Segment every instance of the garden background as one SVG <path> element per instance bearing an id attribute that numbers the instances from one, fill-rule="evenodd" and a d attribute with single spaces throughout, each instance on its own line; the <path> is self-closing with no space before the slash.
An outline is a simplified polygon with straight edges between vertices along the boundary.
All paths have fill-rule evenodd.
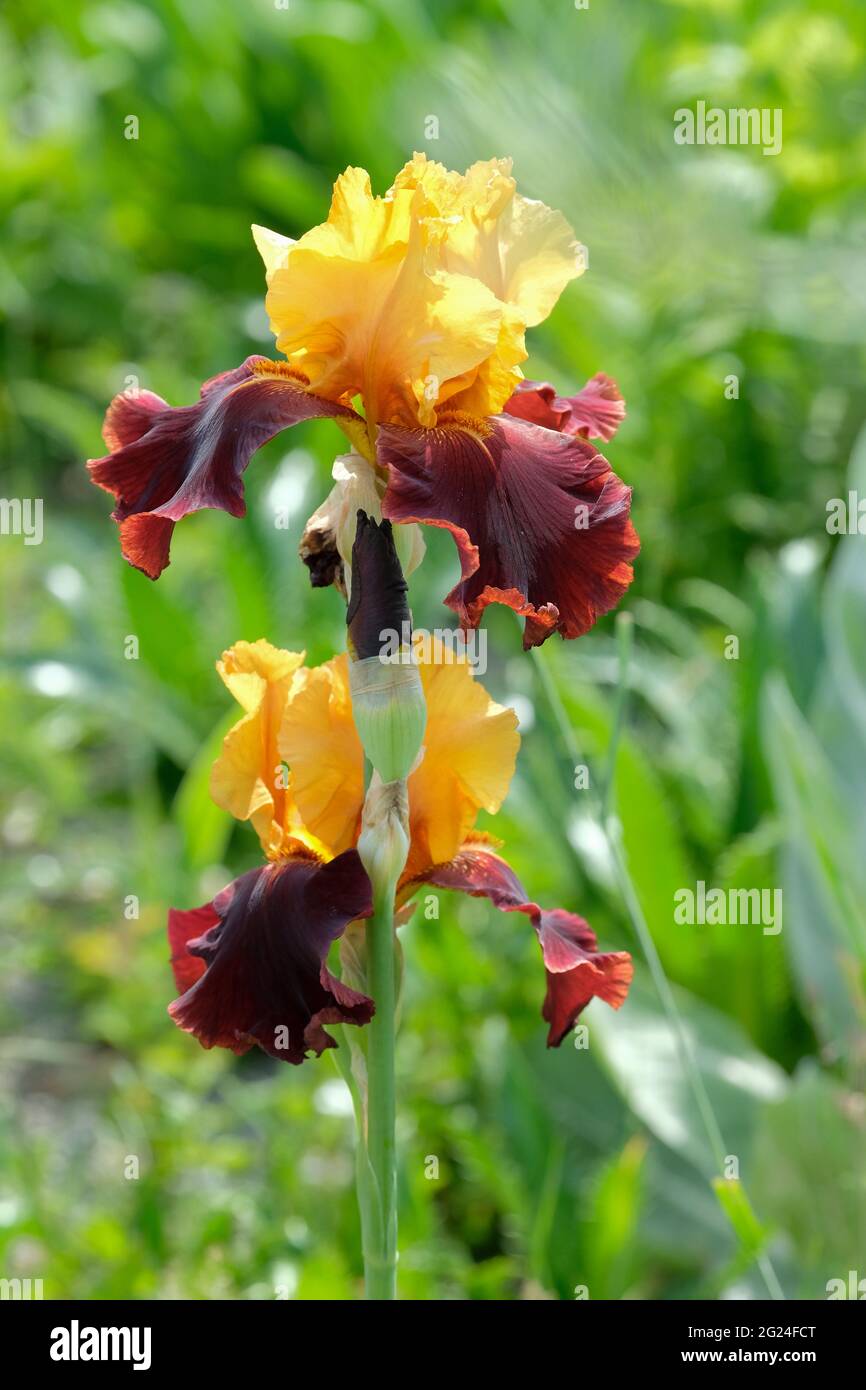
<path id="1" fill-rule="evenodd" d="M 630 413 L 606 454 L 631 485 L 642 551 L 627 600 L 636 633 L 614 784 L 624 855 L 674 1000 L 664 1007 L 615 881 L 615 867 L 543 691 L 549 678 L 565 704 L 576 750 L 603 770 L 614 722 L 619 663 L 612 616 L 584 639 L 525 658 L 510 614 L 490 609 L 488 688 L 520 709 L 525 746 L 497 833 L 533 896 L 588 916 L 605 947 L 634 951 L 636 986 L 619 1015 L 592 1003 L 587 1049 L 545 1050 L 539 949 L 524 920 L 443 895 L 440 921 L 417 920 L 403 933 L 407 972 L 399 1051 L 401 1296 L 419 1299 L 634 1298 L 765 1297 L 767 1256 L 786 1295 L 824 1299 L 828 1280 L 866 1273 L 866 803 L 866 537 L 827 534 L 827 500 L 866 488 L 863 327 L 866 322 L 866 11 L 854 0 L 592 0 L 585 10 L 566 0 L 288 0 L 149 0 L 6 0 L 0 15 L 0 432 L 0 496 L 44 499 L 44 543 L 0 535 L 0 932 L 3 984 L 0 1066 L 0 1275 L 40 1278 L 49 1298 L 357 1298 L 361 1287 L 348 1097 L 328 1056 L 299 1068 L 203 1050 L 165 1015 L 173 991 L 164 930 L 167 905 L 194 906 L 260 857 L 254 833 L 210 805 L 207 770 L 234 711 L 213 662 L 236 639 L 265 637 L 323 660 L 344 644 L 343 609 L 335 591 L 312 591 L 295 551 L 304 520 L 325 494 L 337 435 L 325 421 L 300 427 L 267 445 L 247 471 L 247 521 L 212 512 L 182 522 L 170 569 L 156 586 L 122 563 L 108 498 L 88 483 L 83 460 L 100 454 L 103 408 L 131 374 L 174 403 L 192 402 L 203 379 L 271 348 L 251 221 L 295 235 L 325 218 L 331 181 L 349 163 L 364 165 L 381 193 L 414 148 L 455 167 L 510 153 L 521 190 L 564 210 L 589 251 L 590 266 L 531 340 L 527 373 L 573 391 L 598 369 L 618 379 Z M 783 152 L 674 144 L 673 112 L 698 103 L 783 110 Z M 783 889 L 783 927 L 676 925 L 673 893 L 697 884 Z M 413 585 L 416 623 L 432 628 L 450 619 L 439 600 L 458 572 L 450 538 L 427 531 L 432 558 Z M 718 1168 L 678 1041 L 677 1018 L 743 1188 L 712 1188 Z M 139 660 L 124 657 L 127 635 L 139 637 Z"/>

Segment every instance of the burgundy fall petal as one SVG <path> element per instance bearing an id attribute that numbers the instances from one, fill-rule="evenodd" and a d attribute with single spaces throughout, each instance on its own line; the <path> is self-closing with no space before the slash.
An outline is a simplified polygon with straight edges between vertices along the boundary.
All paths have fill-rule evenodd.
<path id="1" fill-rule="evenodd" d="M 191 954 L 188 948 L 190 942 L 204 936 L 211 928 L 216 926 L 220 920 L 212 902 L 197 909 L 187 910 L 170 909 L 168 917 L 168 934 L 171 951 L 171 963 L 177 988 L 183 993 L 190 989 L 205 972 L 206 966 L 201 956 Z"/>
<path id="2" fill-rule="evenodd" d="M 559 396 L 552 384 L 523 380 L 503 408 L 505 412 L 546 428 L 587 439 L 596 438 L 608 441 L 613 437 L 625 416 L 625 403 L 615 381 L 603 373 L 596 373 L 579 393 L 570 397 Z"/>
<path id="3" fill-rule="evenodd" d="M 375 1010 L 373 1001 L 331 975 L 326 964 L 329 947 L 352 920 L 372 914 L 371 885 L 356 850 L 350 850 L 325 864 L 311 859 L 293 859 L 254 869 L 228 885 L 209 905 L 190 911 L 170 911 L 169 934 L 176 982 L 184 992 L 168 1008 L 179 1027 L 195 1035 L 204 1047 L 222 1046 L 244 1054 L 254 1043 L 277 1059 L 299 1064 L 310 1051 L 316 1055 L 337 1044 L 322 1026 L 328 1023 L 368 1024 Z"/>
<path id="4" fill-rule="evenodd" d="M 580 1014 L 593 997 L 598 996 L 616 1010 L 624 1003 L 633 975 L 633 964 L 629 952 L 598 953 L 596 935 L 582 917 L 563 910 L 541 911 L 538 919 L 533 918 L 540 941 L 547 974 L 547 991 L 541 1015 L 549 1024 L 548 1046 L 558 1046 L 577 1021 Z"/>
<path id="5" fill-rule="evenodd" d="M 580 1014 L 593 997 L 599 997 L 616 1010 L 624 1003 L 633 974 L 631 956 L 626 952 L 598 953 L 595 934 L 583 918 L 560 909 L 545 911 L 529 900 L 518 878 L 508 864 L 497 855 L 473 845 L 467 845 L 450 863 L 429 869 L 418 881 L 487 898 L 502 911 L 521 911 L 530 917 L 541 945 L 547 980 L 547 991 L 541 1014 L 549 1025 L 548 1046 L 558 1046 L 577 1021 Z"/>
<path id="6" fill-rule="evenodd" d="M 103 432 L 110 454 L 87 463 L 93 482 L 117 498 L 113 518 L 119 523 L 122 553 L 128 561 L 153 579 L 169 564 L 169 548 L 174 524 L 187 514 L 205 508 L 220 508 L 235 516 L 245 515 L 242 475 L 253 453 L 280 431 L 303 420 L 324 417 L 358 420 L 355 411 L 307 391 L 305 377 L 288 364 L 253 355 L 238 368 L 214 377 L 203 385 L 200 399 L 195 405 L 173 408 L 151 392 L 115 396 L 107 412 Z"/>
<path id="7" fill-rule="evenodd" d="M 383 515 L 396 522 L 420 522 L 450 530 L 460 555 L 462 578 L 445 600 L 466 627 L 476 627 L 488 603 L 501 602 L 526 618 L 523 647 L 538 645 L 556 630 L 569 639 L 580 636 L 617 603 L 634 577 L 631 564 L 640 546 L 629 516 L 631 491 L 611 470 L 607 460 L 586 441 L 504 414 L 485 421 L 454 414 L 428 430 L 394 425 L 379 426 L 378 459 L 389 471 L 389 483 L 382 505 Z"/>

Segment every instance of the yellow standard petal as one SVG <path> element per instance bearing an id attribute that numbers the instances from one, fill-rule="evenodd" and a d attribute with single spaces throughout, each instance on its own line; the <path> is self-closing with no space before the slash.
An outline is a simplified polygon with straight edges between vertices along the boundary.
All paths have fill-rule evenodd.
<path id="1" fill-rule="evenodd" d="M 450 394 L 449 385 L 456 377 L 471 380 L 483 362 L 497 350 L 504 306 L 477 276 L 452 271 L 441 260 L 447 227 L 423 188 L 396 188 L 384 197 L 373 197 L 367 173 L 350 168 L 337 180 L 328 219 L 289 247 L 281 263 L 268 244 L 265 259 L 275 266 L 269 280 L 267 308 L 278 347 L 309 378 L 311 389 L 334 400 L 362 396 L 371 431 L 378 420 L 434 424 L 436 402 Z"/>
<path id="2" fill-rule="evenodd" d="M 494 702 L 464 661 L 447 661 L 449 654 L 437 642 L 427 654 L 434 659 L 421 662 L 420 669 L 427 705 L 427 726 L 421 762 L 408 780 L 411 844 L 407 875 L 414 874 L 431 865 L 450 861 L 471 832 L 480 808 L 494 814 L 505 798 L 513 773 L 520 740 L 515 712 Z"/>
<path id="3" fill-rule="evenodd" d="M 474 164 L 461 176 L 417 153 L 396 178 L 394 189 L 422 188 L 438 206 L 439 215 L 447 225 L 442 258 L 444 268 L 455 273 L 477 277 L 501 300 L 518 309 L 526 327 L 534 326 L 548 316 L 566 285 L 586 269 L 586 253 L 563 214 L 517 193 L 509 159 L 493 159 Z"/>
<path id="4" fill-rule="evenodd" d="M 587 262 L 585 247 L 575 239 L 574 232 L 563 214 L 540 202 L 515 195 L 501 226 L 502 296 L 520 310 L 528 327 L 536 326 L 549 315 L 566 285 L 585 271 Z"/>
<path id="5" fill-rule="evenodd" d="M 364 753 L 353 721 L 348 678 L 348 657 L 344 654 L 320 666 L 300 673 L 284 711 L 279 734 L 279 754 L 290 766 L 292 774 L 292 791 L 305 827 L 336 855 L 353 846 L 357 838 L 364 798 Z"/>
<path id="6" fill-rule="evenodd" d="M 211 772 L 210 790 L 213 801 L 238 819 L 252 821 L 266 854 L 276 856 L 289 838 L 302 830 L 276 740 L 290 691 L 305 655 L 277 649 L 263 639 L 254 643 L 239 642 L 225 652 L 216 666 L 220 676 L 245 712 L 243 717 L 229 732 Z"/>
<path id="7" fill-rule="evenodd" d="M 495 352 L 459 390 L 448 391 L 451 406 L 477 414 L 492 414 L 499 410 L 520 380 L 519 363 L 526 359 L 523 330 L 537 324 L 549 315 L 566 284 L 586 269 L 586 254 L 563 215 L 542 203 L 519 196 L 508 159 L 493 159 L 476 163 L 461 176 L 417 153 L 395 179 L 394 190 L 422 189 L 436 206 L 443 233 L 440 260 L 446 272 L 479 279 L 510 311 L 503 319 Z"/>
<path id="8" fill-rule="evenodd" d="M 417 153 L 403 168 L 385 197 L 374 197 L 366 170 L 349 167 L 336 181 L 327 220 L 295 241 L 257 225 L 252 231 L 266 267 L 268 313 L 278 347 L 305 376 L 314 392 L 345 403 L 361 396 L 367 416 L 367 440 L 350 433 L 353 443 L 370 457 L 378 421 L 433 426 L 440 406 L 480 415 L 497 414 L 522 377 L 518 366 L 527 358 L 523 333 L 548 315 L 566 284 L 586 268 L 585 253 L 562 214 L 517 193 L 509 159 L 479 161 L 461 175 Z"/>
<path id="9" fill-rule="evenodd" d="M 297 243 L 292 239 L 259 225 L 253 224 L 251 229 L 255 243 L 265 265 L 266 277 L 266 283 L 270 285 L 274 273 L 285 264 L 289 250 Z"/>

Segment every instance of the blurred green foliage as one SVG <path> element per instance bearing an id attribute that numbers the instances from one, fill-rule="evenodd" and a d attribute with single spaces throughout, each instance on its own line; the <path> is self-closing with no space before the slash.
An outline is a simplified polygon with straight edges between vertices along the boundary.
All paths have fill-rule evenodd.
<path id="1" fill-rule="evenodd" d="M 519 705 L 525 735 L 519 774 L 496 829 L 533 896 L 586 914 L 605 945 L 636 951 L 637 983 L 621 1014 L 590 1006 L 590 1048 L 545 1052 L 538 948 L 524 924 L 469 899 L 405 930 L 407 974 L 400 1045 L 401 1291 L 405 1298 L 631 1298 L 762 1296 L 754 1252 L 769 1248 L 787 1294 L 822 1299 L 827 1280 L 863 1268 L 866 901 L 866 538 L 827 536 L 825 502 L 866 483 L 863 393 L 866 308 L 866 13 L 856 0 L 650 0 L 642 6 L 541 0 L 289 0 L 148 0 L 6 2 L 0 15 L 0 309 L 2 336 L 0 495 L 45 498 L 44 544 L 1 535 L 0 920 L 4 968 L 0 1087 L 0 1274 L 44 1278 L 47 1298 L 357 1298 L 361 1286 L 348 1096 L 329 1058 L 290 1070 L 261 1057 L 205 1053 L 168 1021 L 167 905 L 194 906 L 259 856 L 254 836 L 209 806 L 206 774 L 230 712 L 213 661 L 233 640 L 264 636 L 324 660 L 345 641 L 337 594 L 311 591 L 294 552 L 303 521 L 323 495 L 339 437 L 327 423 L 299 428 L 263 449 L 247 474 L 248 519 L 207 512 L 181 524 L 169 573 L 155 586 L 122 564 L 106 497 L 88 485 L 82 460 L 99 453 L 103 407 L 131 374 L 176 404 L 194 399 L 202 379 L 270 347 L 251 221 L 295 235 L 324 217 L 331 180 L 349 162 L 369 168 L 380 191 L 415 147 L 453 166 L 510 153 L 523 191 L 564 209 L 590 251 L 590 268 L 533 338 L 527 372 L 572 389 L 599 368 L 620 380 L 630 413 L 608 454 L 632 485 L 643 549 L 629 603 L 638 627 L 629 716 L 615 775 L 625 854 L 752 1212 L 736 1188 L 714 1195 L 714 1166 L 666 1017 L 642 963 L 594 826 L 507 613 L 491 615 L 489 688 Z M 582 748 L 601 767 L 610 735 L 616 656 L 610 619 L 588 638 L 544 652 Z M 674 145 L 673 110 L 696 103 L 782 109 L 783 152 Z M 673 892 L 700 879 L 724 887 L 783 887 L 785 928 L 674 925 Z M 417 621 L 435 627 L 457 566 L 447 537 L 435 535 L 413 599 Z M 290 509 L 291 530 L 273 528 L 274 506 Z M 139 660 L 124 659 L 126 635 L 139 637 Z"/>

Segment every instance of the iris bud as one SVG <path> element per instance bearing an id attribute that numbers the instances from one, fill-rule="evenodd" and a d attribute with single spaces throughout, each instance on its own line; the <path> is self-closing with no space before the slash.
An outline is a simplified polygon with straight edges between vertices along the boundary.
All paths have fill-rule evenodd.
<path id="1" fill-rule="evenodd" d="M 408 797 L 405 782 L 399 781 L 384 784 L 374 772 L 364 805 L 358 851 L 373 886 L 374 893 L 384 885 L 396 883 L 406 863 L 409 851 L 408 810 Z"/>

